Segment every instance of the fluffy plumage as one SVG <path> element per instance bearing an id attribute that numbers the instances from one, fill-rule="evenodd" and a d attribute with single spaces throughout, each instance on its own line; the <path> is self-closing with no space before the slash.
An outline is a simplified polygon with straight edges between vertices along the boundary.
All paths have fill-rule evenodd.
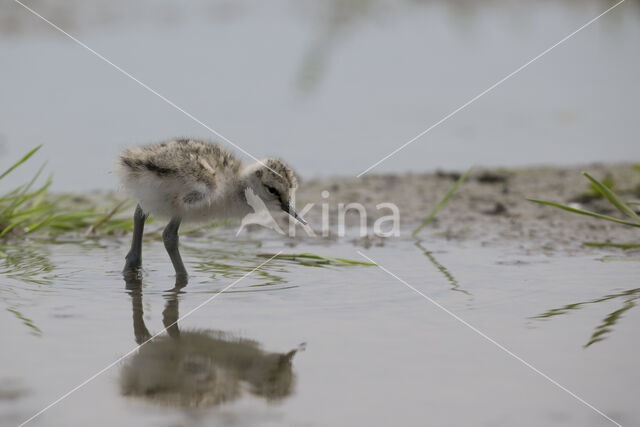
<path id="1" fill-rule="evenodd" d="M 182 221 L 201 222 L 224 218 L 241 217 L 251 213 L 252 209 L 245 195 L 250 194 L 261 201 L 267 209 L 286 212 L 304 224 L 304 220 L 295 212 L 291 199 L 297 184 L 296 176 L 282 160 L 270 158 L 245 167 L 229 152 L 214 143 L 188 139 L 179 139 L 126 150 L 117 161 L 116 170 L 124 187 L 139 203 L 135 211 L 131 249 L 127 255 L 124 270 L 125 277 L 138 274 L 141 265 L 142 243 L 144 224 L 148 214 L 170 220 L 163 232 L 163 241 L 179 280 L 188 276 L 179 251 L 178 230 Z"/>
<path id="2" fill-rule="evenodd" d="M 189 139 L 178 139 L 126 150 L 118 159 L 116 171 L 123 186 L 130 195 L 139 201 L 144 212 L 162 218 L 180 217 L 184 221 L 204 221 L 221 218 L 238 217 L 250 212 L 243 191 L 250 186 L 273 210 L 288 202 L 297 184 L 297 180 L 291 168 L 279 159 L 270 158 L 246 167 L 231 153 L 215 143 Z"/>

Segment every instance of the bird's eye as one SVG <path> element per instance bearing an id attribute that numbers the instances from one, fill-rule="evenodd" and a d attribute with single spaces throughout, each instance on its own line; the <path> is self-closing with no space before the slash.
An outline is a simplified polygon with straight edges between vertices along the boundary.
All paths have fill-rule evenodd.
<path id="1" fill-rule="evenodd" d="M 279 195 L 279 193 L 274 187 L 268 186 L 266 187 L 269 192 L 274 195 L 277 196 Z"/>

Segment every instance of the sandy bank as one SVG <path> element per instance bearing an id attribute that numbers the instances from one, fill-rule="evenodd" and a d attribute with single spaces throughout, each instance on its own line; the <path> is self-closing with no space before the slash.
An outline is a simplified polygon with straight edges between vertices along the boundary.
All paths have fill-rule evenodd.
<path id="1" fill-rule="evenodd" d="M 469 178 L 431 224 L 420 233 L 423 238 L 478 240 L 485 244 L 515 243 L 523 249 L 544 250 L 584 250 L 583 241 L 640 243 L 640 229 L 569 213 L 561 210 L 532 203 L 526 199 L 531 198 L 560 202 L 564 204 L 573 203 L 576 207 L 622 218 L 621 214 L 605 200 L 597 196 L 590 190 L 588 181 L 580 172 L 587 171 L 599 180 L 609 177 L 614 183 L 614 191 L 626 200 L 640 199 L 640 173 L 630 164 L 614 164 L 577 167 L 542 167 L 515 169 L 476 169 Z M 315 229 L 320 227 L 323 213 L 321 205 L 328 202 L 329 222 L 333 231 L 337 229 L 338 203 L 360 202 L 366 207 L 368 224 L 372 225 L 377 218 L 389 214 L 389 210 L 377 209 L 378 203 L 393 202 L 400 208 L 401 238 L 409 238 L 412 230 L 424 219 L 457 179 L 459 173 L 437 172 L 436 173 L 367 175 L 361 178 L 349 177 L 334 177 L 304 181 L 298 192 L 298 207 L 310 202 L 316 204 L 305 216 Z M 346 216 L 346 225 L 356 226 L 360 218 L 354 211 Z M 363 239 L 362 244 L 376 243 L 380 239 Z M 330 193 L 326 200 L 322 195 L 323 189 Z"/>

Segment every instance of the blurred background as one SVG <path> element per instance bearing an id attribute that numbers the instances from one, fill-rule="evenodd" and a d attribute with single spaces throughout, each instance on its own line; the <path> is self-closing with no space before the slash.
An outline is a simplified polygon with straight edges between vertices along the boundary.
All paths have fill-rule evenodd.
<path id="1" fill-rule="evenodd" d="M 287 0 L 266 2 L 240 0 L 175 2 L 167 0 L 113 1 L 78 0 L 24 0 L 26 4 L 257 157 L 277 155 L 289 161 L 303 177 L 357 174 L 613 4 L 605 0 L 500 1 Z M 628 0 L 607 15 L 374 170 L 381 173 L 465 168 L 472 164 L 486 166 L 509 166 L 627 161 L 640 159 L 640 84 L 640 3 Z M 125 147 L 181 136 L 216 139 L 210 132 L 46 24 L 13 1 L 0 2 L 0 159 L 4 168 L 35 145 L 45 144 L 39 159 L 46 159 L 55 176 L 53 190 L 68 191 L 118 188 L 110 171 L 115 157 Z M 11 187 L 31 176 L 33 170 L 16 170 Z"/>

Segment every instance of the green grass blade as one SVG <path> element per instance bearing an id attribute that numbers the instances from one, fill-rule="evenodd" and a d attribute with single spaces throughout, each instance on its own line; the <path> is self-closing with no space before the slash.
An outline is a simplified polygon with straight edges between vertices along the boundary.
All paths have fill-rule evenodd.
<path id="1" fill-rule="evenodd" d="M 0 175 L 0 180 L 3 178 L 19 166 L 26 161 L 39 150 L 42 146 L 43 145 L 39 145 L 33 149 L 29 152 L 21 159 L 17 162 L 15 163 L 4 172 Z"/>
<path id="2" fill-rule="evenodd" d="M 415 238 L 420 231 L 430 222 L 433 220 L 440 209 L 444 206 L 470 174 L 474 168 L 471 168 L 463 174 L 456 182 L 443 198 L 433 209 L 427 218 L 413 231 L 412 236 Z"/>
<path id="3" fill-rule="evenodd" d="M 108 234 L 112 233 L 116 231 L 133 231 L 133 221 L 128 218 L 126 219 L 111 219 L 106 223 L 102 225 L 101 230 L 103 234 Z"/>
<path id="4" fill-rule="evenodd" d="M 32 178 L 24 187 L 21 192 L 22 193 L 27 193 L 31 188 L 40 176 L 46 166 L 46 162 L 41 165 L 41 166 L 36 173 Z M 51 175 L 47 181 L 49 184 L 52 180 Z"/>
<path id="5" fill-rule="evenodd" d="M 95 232 L 97 228 L 106 223 L 116 214 L 120 211 L 127 202 L 126 198 L 125 200 L 120 201 L 113 209 L 103 216 L 96 221 L 92 223 L 86 231 L 84 236 L 88 236 Z"/>
<path id="6" fill-rule="evenodd" d="M 24 185 L 18 187 L 6 194 L 1 198 L 0 199 L 0 203 L 2 203 L 9 202 L 14 200 L 25 196 L 25 194 L 21 193 L 21 191 L 24 186 Z M 33 193 L 28 193 L 31 194 Z"/>
<path id="7" fill-rule="evenodd" d="M 11 223 L 4 228 L 0 233 L 0 238 L 2 238 L 4 236 L 15 227 L 21 224 L 26 221 L 26 219 L 22 219 Z"/>
<path id="8" fill-rule="evenodd" d="M 51 184 L 52 182 L 50 178 L 42 187 L 35 191 L 30 193 L 25 193 L 25 191 L 29 189 L 25 187 L 20 194 L 16 198 L 12 198 L 12 202 L 3 208 L 0 212 L 0 217 L 4 217 L 6 216 L 11 217 L 17 209 L 29 201 L 36 198 L 40 195 L 45 193 Z"/>
<path id="9" fill-rule="evenodd" d="M 553 202 L 539 200 L 533 199 L 526 199 L 532 202 L 541 204 L 562 209 L 567 211 L 597 218 L 626 225 L 637 227 L 640 227 L 640 223 L 636 223 L 600 214 L 580 209 L 574 208 L 557 203 Z"/>
<path id="10" fill-rule="evenodd" d="M 34 207 L 37 207 L 41 205 L 45 199 L 47 193 L 43 192 L 38 194 L 33 198 L 32 202 L 32 206 Z M 54 203 L 50 203 L 53 205 L 55 205 L 57 203 L 57 199 Z"/>
<path id="11" fill-rule="evenodd" d="M 582 243 L 586 246 L 593 247 L 610 247 L 617 248 L 625 250 L 631 249 L 635 249 L 640 248 L 640 244 L 627 244 L 623 243 L 603 242 L 584 242 Z"/>
<path id="12" fill-rule="evenodd" d="M 605 185 L 601 183 L 586 172 L 583 172 L 583 175 L 588 178 L 600 193 L 606 198 L 621 212 L 628 216 L 640 224 L 640 217 L 626 204 L 621 200 Z"/>
<path id="13" fill-rule="evenodd" d="M 25 216 L 29 216 L 35 213 L 39 213 L 44 210 L 50 209 L 55 205 L 53 204 L 44 204 L 46 205 L 42 205 L 34 207 L 33 208 L 14 213 L 15 214 L 11 217 L 13 218 L 17 218 Z"/>
<path id="14" fill-rule="evenodd" d="M 414 244 L 427 258 L 436 268 L 439 272 L 440 271 L 450 284 L 451 285 L 450 290 L 463 293 L 471 297 L 471 293 L 461 288 L 459 283 L 448 269 L 437 261 L 432 252 L 427 250 L 422 244 L 422 242 L 418 240 Z"/>
<path id="15" fill-rule="evenodd" d="M 87 209 L 85 210 L 81 210 L 63 213 L 58 214 L 55 218 L 61 220 L 82 220 L 91 221 L 95 217 L 96 213 L 93 209 Z"/>
<path id="16" fill-rule="evenodd" d="M 361 261 L 342 258 L 328 257 L 320 255 L 316 255 L 307 253 L 304 253 L 303 256 L 311 257 L 324 260 L 331 262 L 338 262 L 348 264 L 360 265 L 364 265 L 375 266 L 376 264 Z"/>
<path id="17" fill-rule="evenodd" d="M 273 257 L 287 260 L 298 261 L 303 263 L 305 262 L 299 260 L 300 258 L 305 259 L 312 259 L 320 261 L 324 261 L 328 263 L 334 262 L 335 263 L 339 263 L 357 265 L 362 265 L 375 266 L 376 264 L 361 261 L 342 258 L 336 258 L 319 255 L 310 253 L 290 254 L 277 254 L 262 253 L 257 256 L 270 258 Z"/>
<path id="18" fill-rule="evenodd" d="M 599 260 L 604 263 L 607 262 L 636 262 L 640 261 L 640 257 L 626 257 L 622 258 L 618 257 L 609 257 L 605 256 Z"/>
<path id="19" fill-rule="evenodd" d="M 45 226 L 49 224 L 53 219 L 52 217 L 48 217 L 26 227 L 25 228 L 25 233 L 27 234 L 32 233 Z"/>

